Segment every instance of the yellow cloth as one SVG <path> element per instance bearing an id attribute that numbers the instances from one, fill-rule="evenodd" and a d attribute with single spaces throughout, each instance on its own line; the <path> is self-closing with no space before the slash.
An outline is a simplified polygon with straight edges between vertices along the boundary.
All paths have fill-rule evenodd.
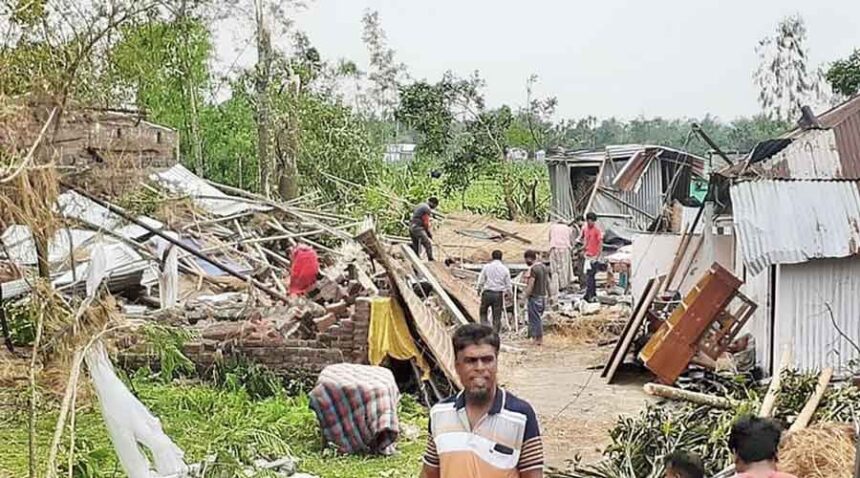
<path id="1" fill-rule="evenodd" d="M 376 298 L 371 301 L 371 316 L 368 340 L 369 344 L 368 358 L 372 365 L 380 365 L 387 355 L 395 359 L 407 361 L 414 358 L 418 366 L 423 371 L 423 379 L 429 379 L 431 370 L 416 346 L 409 331 L 403 311 L 397 302 L 389 298 Z"/>

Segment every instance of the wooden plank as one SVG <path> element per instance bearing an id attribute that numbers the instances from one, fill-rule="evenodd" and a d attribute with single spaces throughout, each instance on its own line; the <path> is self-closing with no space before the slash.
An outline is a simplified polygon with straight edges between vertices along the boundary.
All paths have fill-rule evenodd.
<path id="1" fill-rule="evenodd" d="M 456 299 L 465 310 L 468 319 L 474 322 L 479 322 L 480 304 L 480 299 L 474 287 L 470 287 L 470 283 L 462 279 L 455 277 L 450 269 L 443 264 L 438 262 L 426 263 L 427 268 L 434 274 L 436 278 L 450 295 Z"/>
<path id="2" fill-rule="evenodd" d="M 444 325 L 434 317 L 431 311 L 415 293 L 409 285 L 405 277 L 405 272 L 398 268 L 388 255 L 379 241 L 373 229 L 368 229 L 359 233 L 355 238 L 365 249 L 371 257 L 381 264 L 393 286 L 392 293 L 403 304 L 421 339 L 427 346 L 435 361 L 448 379 L 458 388 L 463 388 L 455 369 L 455 356 L 450 335 Z"/>
<path id="3" fill-rule="evenodd" d="M 611 383 L 618 368 L 622 363 L 628 352 L 631 344 L 644 320 L 651 303 L 652 303 L 660 288 L 665 276 L 661 276 L 650 280 L 642 299 L 636 308 L 634 316 L 628 323 L 629 327 L 616 345 L 615 352 L 612 356 L 605 373 L 607 383 Z"/>
<path id="4" fill-rule="evenodd" d="M 531 240 L 524 238 L 520 236 L 516 233 L 508 231 L 493 225 L 489 224 L 486 228 L 498 233 L 502 234 L 506 238 L 511 237 L 520 241 L 526 244 L 532 244 Z"/>
<path id="5" fill-rule="evenodd" d="M 404 255 L 430 284 L 435 292 L 441 300 L 443 305 L 454 318 L 462 325 L 470 323 L 465 316 L 460 310 L 430 270 L 426 266 L 420 258 L 415 253 L 410 246 L 404 244 L 400 246 Z"/>

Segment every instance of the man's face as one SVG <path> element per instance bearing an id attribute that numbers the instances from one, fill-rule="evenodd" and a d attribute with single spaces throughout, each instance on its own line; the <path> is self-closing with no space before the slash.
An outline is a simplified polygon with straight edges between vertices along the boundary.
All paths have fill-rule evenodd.
<path id="1" fill-rule="evenodd" d="M 593 219 L 587 219 L 587 225 L 590 227 L 594 226 L 595 222 Z"/>
<path id="2" fill-rule="evenodd" d="M 455 367 L 467 397 L 471 401 L 478 403 L 486 403 L 496 386 L 497 364 L 497 354 L 495 349 L 492 345 L 482 344 L 480 345 L 469 345 L 457 354 Z"/>
<path id="3" fill-rule="evenodd" d="M 530 257 L 524 257 L 524 260 L 527 265 L 530 266 L 534 263 L 535 259 Z"/>

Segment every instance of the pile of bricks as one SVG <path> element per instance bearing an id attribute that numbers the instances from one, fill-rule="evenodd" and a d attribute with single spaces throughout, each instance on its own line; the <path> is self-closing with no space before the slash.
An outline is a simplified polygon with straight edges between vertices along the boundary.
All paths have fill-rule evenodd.
<path id="1" fill-rule="evenodd" d="M 325 278 L 320 280 L 317 288 L 308 295 L 313 301 L 300 299 L 294 304 L 264 309 L 244 309 L 245 319 L 219 320 L 213 318 L 199 322 L 200 338 L 186 344 L 183 351 L 202 372 L 210 368 L 218 361 L 231 356 L 241 357 L 266 366 L 273 371 L 288 375 L 299 371 L 317 373 L 330 364 L 346 362 L 367 364 L 371 301 L 363 287 L 356 282 L 345 279 L 335 280 Z"/>

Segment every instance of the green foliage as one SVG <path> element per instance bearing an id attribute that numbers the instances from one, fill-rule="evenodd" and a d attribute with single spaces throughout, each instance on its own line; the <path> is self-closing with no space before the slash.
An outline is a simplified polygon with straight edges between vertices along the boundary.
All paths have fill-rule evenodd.
<path id="1" fill-rule="evenodd" d="M 769 118 L 763 114 L 748 118 L 739 118 L 729 123 L 723 122 L 712 116 L 706 116 L 700 119 L 637 118 L 629 121 L 622 121 L 615 118 L 611 118 L 600 121 L 593 117 L 568 122 L 560 127 L 561 145 L 570 150 L 589 149 L 598 149 L 609 145 L 632 144 L 658 144 L 688 150 L 693 153 L 705 156 L 710 150 L 709 146 L 696 136 L 690 136 L 692 123 L 698 123 L 724 151 L 748 152 L 758 142 L 776 137 L 790 127 L 789 123 Z"/>
<path id="2" fill-rule="evenodd" d="M 847 58 L 835 61 L 830 67 L 826 73 L 826 80 L 830 83 L 831 87 L 834 91 L 847 97 L 852 96 L 860 92 L 860 49 L 856 49 Z"/>
<path id="3" fill-rule="evenodd" d="M 31 343 L 35 339 L 36 325 L 33 319 L 32 309 L 23 303 L 17 303 L 7 302 L 0 305 L 4 310 L 9 330 L 13 345 L 21 346 L 25 346 Z"/>
<path id="4" fill-rule="evenodd" d="M 278 376 L 263 365 L 248 361 L 242 358 L 231 358 L 221 363 L 217 363 L 213 370 L 213 381 L 220 387 L 232 391 L 245 391 L 254 401 L 279 395 L 282 391 L 281 380 Z"/>
<path id="5" fill-rule="evenodd" d="M 299 459 L 299 471 L 329 478 L 376 478 L 380 476 L 403 478 L 417 476 L 426 435 L 413 439 L 402 438 L 398 443 L 399 454 L 388 457 L 342 456 L 322 446 L 316 417 L 310 408 L 307 395 L 290 397 L 280 394 L 261 400 L 253 400 L 244 389 L 226 390 L 200 385 L 165 384 L 135 377 L 132 386 L 140 400 L 159 418 L 165 431 L 185 453 L 187 463 L 195 463 L 214 455 L 215 461 L 207 466 L 206 477 L 241 477 L 241 468 L 259 458 L 274 459 L 290 454 Z M 76 414 L 75 476 L 119 476 L 121 471 L 97 407 L 85 407 Z M 27 412 L 17 412 L 26 408 L 24 402 L 16 405 L 15 390 L 0 391 L 0 423 L 4 430 L 4 446 L 0 448 L 0 469 L 12 476 L 25 476 L 27 472 Z M 37 455 L 42 466 L 47 458 L 59 403 L 53 403 L 39 410 L 37 417 Z M 421 432 L 426 429 L 426 413 L 407 396 L 401 401 L 400 416 L 402 425 L 418 428 Z M 62 447 L 58 463 L 67 463 L 68 450 Z"/>
<path id="6" fill-rule="evenodd" d="M 168 382 L 179 376 L 192 374 L 195 370 L 194 365 L 182 352 L 183 346 L 191 336 L 189 332 L 183 329 L 163 326 L 152 323 L 148 323 L 142 330 L 147 343 L 158 356 L 159 370 L 157 377 L 164 382 Z"/>
<path id="7" fill-rule="evenodd" d="M 449 108 L 448 95 L 443 84 L 430 84 L 424 81 L 420 81 L 407 85 L 401 86 L 399 91 L 400 97 L 400 104 L 398 109 L 395 113 L 396 120 L 415 130 L 422 136 L 418 146 L 418 153 L 438 156 L 446 153 L 452 140 L 452 132 L 454 116 Z"/>
<path id="8" fill-rule="evenodd" d="M 139 107 L 146 111 L 150 120 L 178 129 L 182 140 L 180 147 L 184 157 L 193 159 L 192 148 L 194 122 L 199 120 L 194 115 L 201 106 L 209 79 L 208 61 L 213 49 L 210 31 L 201 21 L 188 17 L 172 19 L 168 21 L 152 20 L 128 24 L 120 30 L 120 39 L 109 52 L 110 69 L 106 79 L 120 95 L 127 91 L 131 92 L 131 100 Z"/>

